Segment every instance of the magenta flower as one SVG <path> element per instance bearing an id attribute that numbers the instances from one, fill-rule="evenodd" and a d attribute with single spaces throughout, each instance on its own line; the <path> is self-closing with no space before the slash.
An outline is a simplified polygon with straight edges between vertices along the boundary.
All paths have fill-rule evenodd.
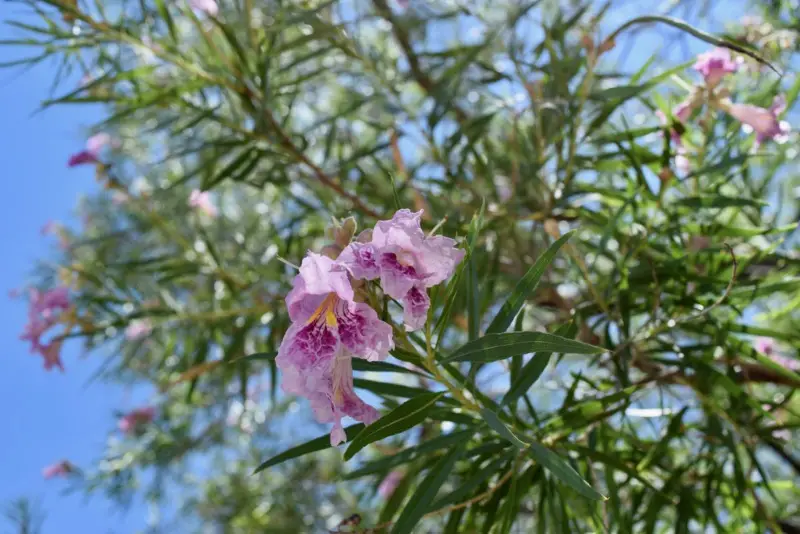
<path id="1" fill-rule="evenodd" d="M 129 340 L 135 340 L 149 335 L 152 331 L 153 327 L 151 322 L 147 319 L 138 319 L 132 321 L 127 327 L 125 331 L 125 337 Z"/>
<path id="2" fill-rule="evenodd" d="M 348 269 L 354 278 L 369 280 L 379 278 L 384 293 L 391 297 L 402 301 L 404 310 L 404 322 L 408 330 L 415 330 L 424 325 L 430 303 L 426 289 L 439 284 L 451 276 L 464 255 L 464 251 L 457 248 L 455 240 L 441 236 L 425 236 L 420 225 L 422 211 L 414 213 L 406 209 L 398 210 L 391 220 L 377 222 L 369 243 L 353 243 L 346 248 L 337 260 Z"/>
<path id="3" fill-rule="evenodd" d="M 340 419 L 346 415 L 370 425 L 380 416 L 376 410 L 364 402 L 354 393 L 351 358 L 358 357 L 372 361 L 385 359 L 393 346 L 391 326 L 379 320 L 376 312 L 366 304 L 354 301 L 354 293 L 345 269 L 329 258 L 310 252 L 302 262 L 299 274 L 294 278 L 293 287 L 285 299 L 292 324 L 286 333 L 279 349 L 276 361 L 283 374 L 282 388 L 285 392 L 306 397 L 310 400 L 317 420 L 324 423 L 332 422 L 331 443 L 335 446 L 346 439 Z"/>
<path id="4" fill-rule="evenodd" d="M 190 207 L 195 208 L 213 218 L 217 216 L 218 210 L 212 201 L 209 193 L 205 191 L 193 190 L 190 195 L 188 203 Z"/>
<path id="5" fill-rule="evenodd" d="M 42 474 L 45 479 L 51 479 L 57 477 L 65 477 L 75 472 L 75 468 L 68 460 L 63 460 L 59 462 L 46 467 L 42 470 Z"/>
<path id="6" fill-rule="evenodd" d="M 402 481 L 403 475 L 399 470 L 392 471 L 383 479 L 378 488 L 378 495 L 385 500 L 388 500 L 392 495 L 401 481 Z"/>
<path id="7" fill-rule="evenodd" d="M 764 140 L 773 139 L 780 144 L 784 142 L 788 139 L 788 134 L 791 128 L 788 123 L 784 121 L 780 121 L 778 117 L 785 111 L 786 107 L 785 98 L 781 95 L 777 95 L 769 109 L 747 104 L 733 104 L 729 105 L 726 111 L 732 116 L 744 124 L 752 128 L 756 133 L 756 143 L 761 144 Z"/>
<path id="8" fill-rule="evenodd" d="M 100 162 L 97 155 L 92 153 L 87 150 L 83 150 L 70 156 L 68 163 L 68 167 L 73 167 L 85 164 L 96 163 Z"/>
<path id="9" fill-rule="evenodd" d="M 699 55 L 693 68 L 698 71 L 703 75 L 707 85 L 712 86 L 716 86 L 726 74 L 737 72 L 738 67 L 737 63 L 732 60 L 730 50 L 726 48 L 717 48 Z"/>
<path id="10" fill-rule="evenodd" d="M 211 16 L 217 16 L 219 9 L 218 5 L 215 0 L 190 0 L 189 2 L 192 8 L 205 13 Z"/>
<path id="11" fill-rule="evenodd" d="M 154 419 L 156 412 L 155 407 L 146 407 L 135 409 L 130 412 L 121 418 L 118 423 L 118 426 L 121 431 L 126 434 L 130 434 L 140 429 L 145 425 L 149 423 Z"/>

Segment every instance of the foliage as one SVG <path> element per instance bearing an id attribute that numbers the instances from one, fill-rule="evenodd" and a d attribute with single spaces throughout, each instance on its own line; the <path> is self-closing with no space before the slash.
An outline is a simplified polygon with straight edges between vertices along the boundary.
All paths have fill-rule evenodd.
<path id="1" fill-rule="evenodd" d="M 125 504 L 140 490 L 175 516 L 181 531 L 268 532 L 620 532 L 774 532 L 796 512 L 800 462 L 785 435 L 797 435 L 796 304 L 800 273 L 795 241 L 796 206 L 787 201 L 797 144 L 756 143 L 736 119 L 708 104 L 690 120 L 677 120 L 670 109 L 701 81 L 689 63 L 663 65 L 642 57 L 635 72 L 617 71 L 624 42 L 639 23 L 654 23 L 736 51 L 745 65 L 725 83 L 725 98 L 766 107 L 784 90 L 791 110 L 800 89 L 797 77 L 776 75 L 792 64 L 788 50 L 738 35 L 716 36 L 679 21 L 654 16 L 608 27 L 616 5 L 525 1 L 392 3 L 388 0 L 224 1 L 215 16 L 183 2 L 17 0 L 35 15 L 35 22 L 8 21 L 19 35 L 3 42 L 34 51 L 18 63 L 56 62 L 53 105 L 103 104 L 108 117 L 91 129 L 115 138 L 95 163 L 99 191 L 81 204 L 82 225 L 59 229 L 63 245 L 55 266 L 43 264 L 34 283 L 41 288 L 69 284 L 74 306 L 64 317 L 61 339 L 83 341 L 95 358 L 105 356 L 99 376 L 146 390 L 157 409 L 156 419 L 125 434 L 113 433 L 96 466 L 70 475 L 76 488 L 105 492 Z M 421 333 L 403 330 L 396 301 L 384 297 L 376 309 L 395 326 L 393 359 L 384 363 L 356 362 L 355 387 L 383 405 L 379 422 L 349 428 L 347 448 L 331 449 L 324 425 L 313 423 L 303 402 L 281 393 L 274 355 L 290 322 L 282 302 L 306 250 L 320 251 L 336 237 L 330 231 L 351 214 L 366 229 L 400 208 L 423 209 L 426 230 L 458 239 L 467 256 L 449 282 L 432 290 L 429 320 Z M 207 211 L 188 203 L 192 190 L 210 191 Z M 769 355 L 753 350 L 754 335 L 775 340 Z M 394 490 L 375 494 L 378 483 L 399 472 Z M 135 320 L 153 330 L 141 336 L 124 335 Z"/>

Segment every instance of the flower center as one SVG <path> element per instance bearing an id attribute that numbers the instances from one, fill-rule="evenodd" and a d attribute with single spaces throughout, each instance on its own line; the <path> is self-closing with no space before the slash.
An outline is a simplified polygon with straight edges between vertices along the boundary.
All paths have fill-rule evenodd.
<path id="1" fill-rule="evenodd" d="M 307 322 L 307 324 L 317 321 L 320 317 L 324 317 L 327 326 L 331 327 L 335 327 L 337 324 L 336 316 L 334 312 L 338 299 L 335 293 L 329 293 L 323 300 L 311 316 Z"/>
<path id="2" fill-rule="evenodd" d="M 413 254 L 407 251 L 399 251 L 395 253 L 395 255 L 398 263 L 405 267 L 413 266 L 414 260 Z"/>

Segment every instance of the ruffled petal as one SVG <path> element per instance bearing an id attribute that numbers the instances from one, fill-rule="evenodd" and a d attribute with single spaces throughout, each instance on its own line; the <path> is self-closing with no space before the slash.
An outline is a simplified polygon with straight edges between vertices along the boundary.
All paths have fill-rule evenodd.
<path id="1" fill-rule="evenodd" d="M 407 331 L 413 331 L 422 328 L 427 320 L 427 315 L 430 304 L 430 299 L 424 287 L 414 286 L 406 295 L 403 299 L 404 323 Z"/>
<path id="2" fill-rule="evenodd" d="M 356 303 L 347 307 L 341 303 L 337 310 L 338 334 L 343 345 L 355 356 L 371 361 L 383 360 L 387 358 L 390 351 L 394 346 L 391 326 L 379 319 L 377 314 L 369 305 L 362 303 Z"/>

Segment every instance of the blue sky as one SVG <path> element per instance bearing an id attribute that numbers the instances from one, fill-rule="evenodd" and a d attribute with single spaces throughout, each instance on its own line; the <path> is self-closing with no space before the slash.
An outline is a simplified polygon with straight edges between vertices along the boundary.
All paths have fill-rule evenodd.
<path id="1" fill-rule="evenodd" d="M 18 339 L 26 319 L 26 306 L 23 300 L 11 300 L 6 295 L 8 290 L 22 286 L 36 261 L 54 253 L 56 249 L 55 238 L 40 236 L 40 229 L 50 219 L 73 223 L 72 211 L 80 194 L 91 192 L 95 187 L 92 168 L 67 169 L 65 164 L 69 155 L 83 146 L 85 129 L 100 118 L 100 109 L 64 106 L 33 114 L 47 94 L 54 72 L 53 64 L 44 64 L 30 71 L 0 70 L 0 100 L 3 104 L 0 137 L 5 166 L 0 185 L 0 197 L 5 201 L 0 216 L 0 245 L 3 261 L 0 265 L 0 348 L 0 404 L 6 411 L 0 442 L 0 506 L 17 497 L 26 496 L 39 501 L 46 515 L 43 534 L 62 534 L 68 532 L 87 534 L 132 533 L 144 526 L 146 510 L 136 505 L 126 514 L 113 509 L 111 504 L 98 496 L 87 500 L 80 492 L 66 496 L 61 493 L 68 485 L 62 480 L 42 480 L 41 468 L 66 457 L 78 465 L 89 465 L 102 453 L 107 434 L 116 426 L 111 409 L 131 407 L 125 391 L 100 382 L 87 383 L 100 362 L 97 355 L 85 356 L 77 342 L 67 345 L 64 353 L 65 373 L 43 371 L 41 357 L 30 354 L 27 345 Z M 19 57 L 20 50 L 0 46 L 0 62 Z M 6 532 L 4 523 L 0 519 L 0 532 Z"/>

